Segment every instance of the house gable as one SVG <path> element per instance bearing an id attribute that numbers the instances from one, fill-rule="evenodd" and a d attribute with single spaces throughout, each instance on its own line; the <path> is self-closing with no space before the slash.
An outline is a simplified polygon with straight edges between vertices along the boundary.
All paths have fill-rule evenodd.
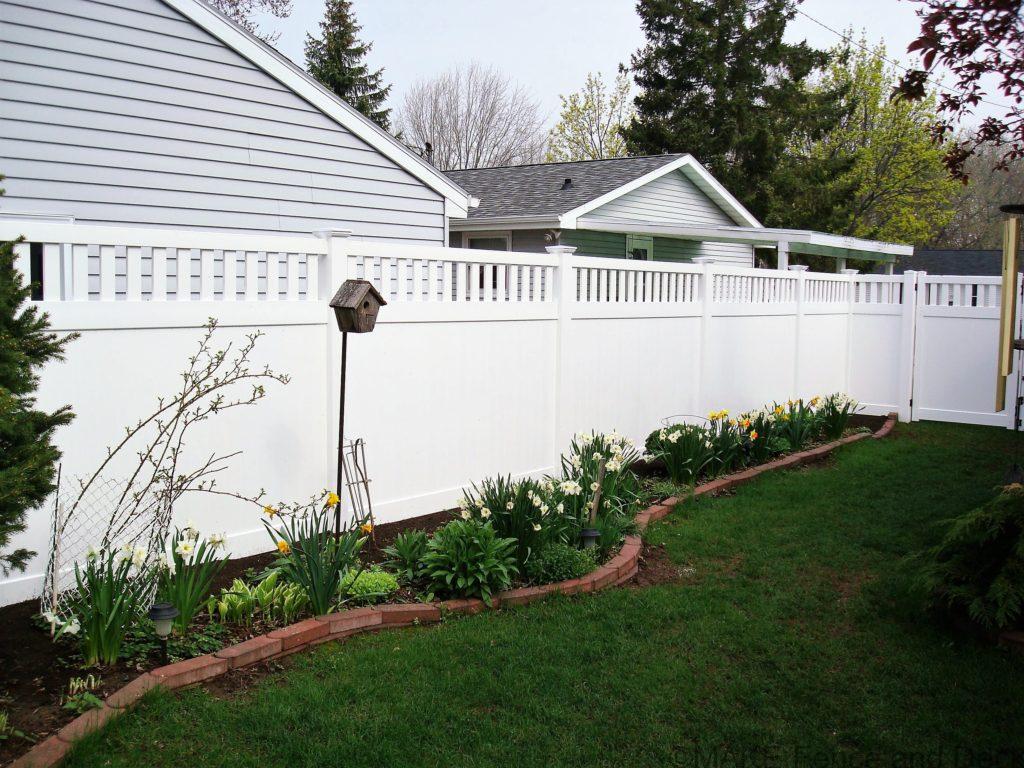
<path id="1" fill-rule="evenodd" d="M 302 233 L 328 227 L 347 227 L 358 237 L 401 242 L 444 242 L 445 196 L 401 165 L 162 0 L 19 0 L 17 4 L 0 0 L 0 56 L 4 61 L 4 78 L 0 85 L 0 172 L 6 176 L 0 212 L 41 213 L 71 216 L 81 222 Z"/>

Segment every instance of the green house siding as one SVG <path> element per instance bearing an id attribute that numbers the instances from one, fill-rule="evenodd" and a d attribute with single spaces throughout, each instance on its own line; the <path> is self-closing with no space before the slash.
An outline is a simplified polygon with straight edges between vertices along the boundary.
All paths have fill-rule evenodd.
<path id="1" fill-rule="evenodd" d="M 626 254 L 626 238 L 625 234 L 586 231 L 580 230 L 561 230 L 560 244 L 570 246 L 576 246 L 578 255 L 615 257 L 624 258 Z"/>
<path id="2" fill-rule="evenodd" d="M 682 261 L 689 262 L 699 251 L 699 243 L 682 239 L 654 237 L 654 259 L 660 261 Z"/>

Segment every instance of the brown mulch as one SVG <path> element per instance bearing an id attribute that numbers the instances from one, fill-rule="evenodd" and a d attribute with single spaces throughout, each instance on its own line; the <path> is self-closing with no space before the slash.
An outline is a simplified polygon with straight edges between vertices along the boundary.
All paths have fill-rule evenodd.
<path id="1" fill-rule="evenodd" d="M 40 611 L 38 599 L 0 608 L 0 712 L 8 713 L 10 726 L 40 742 L 78 716 L 75 712 L 62 708 L 61 701 L 72 678 L 85 676 L 91 671 L 101 682 L 94 692 L 100 699 L 123 686 L 143 671 L 160 665 L 159 656 L 134 666 L 123 663 L 100 670 L 83 670 L 77 661 L 74 643 L 53 643 L 47 633 L 32 620 Z M 397 522 L 381 524 L 376 527 L 373 538 L 364 549 L 364 560 L 369 563 L 381 562 L 385 557 L 382 550 L 402 531 L 417 528 L 430 532 L 452 519 L 452 512 L 448 510 Z M 229 561 L 214 583 L 214 592 L 229 586 L 235 578 L 246 578 L 264 571 L 275 559 L 275 553 L 264 553 Z M 6 765 L 28 750 L 33 743 L 16 735 L 0 741 L 0 765 Z M 237 642 L 264 631 L 268 627 L 232 628 L 225 642 Z M 247 672 L 225 676 L 224 686 L 244 687 Z M 266 674 L 271 665 L 263 664 L 253 668 L 253 675 Z M 400 600 L 412 600 L 416 597 L 404 590 L 396 597 Z M 270 662 L 279 667 L 283 662 Z"/>

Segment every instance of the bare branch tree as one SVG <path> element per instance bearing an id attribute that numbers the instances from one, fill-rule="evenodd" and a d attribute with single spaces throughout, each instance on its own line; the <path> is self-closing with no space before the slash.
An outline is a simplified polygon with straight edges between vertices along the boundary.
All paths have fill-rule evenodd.
<path id="1" fill-rule="evenodd" d="M 287 18 L 292 12 L 292 0 L 206 0 L 206 2 L 246 30 L 270 44 L 275 43 L 280 36 L 279 32 L 264 32 L 259 29 L 259 25 L 253 20 L 254 13 L 265 12 L 279 18 Z"/>
<path id="2" fill-rule="evenodd" d="M 434 165 L 443 170 L 523 164 L 541 161 L 545 138 L 539 104 L 524 88 L 493 68 L 472 63 L 467 66 L 450 70 L 434 78 L 417 82 L 405 95 L 396 122 L 398 132 L 407 143 L 421 146 L 432 145 Z"/>

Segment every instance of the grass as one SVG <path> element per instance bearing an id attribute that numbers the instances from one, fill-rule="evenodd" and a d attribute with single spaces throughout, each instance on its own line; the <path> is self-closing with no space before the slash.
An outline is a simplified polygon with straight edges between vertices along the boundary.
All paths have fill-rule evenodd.
<path id="1" fill-rule="evenodd" d="M 684 582 L 575 598 L 558 598 L 519 610 L 451 619 L 442 625 L 370 635 L 320 647 L 237 697 L 220 698 L 202 689 L 150 696 L 135 710 L 75 747 L 69 766 L 520 766 L 727 765 L 750 759 L 790 764 L 839 759 L 897 761 L 911 753 L 938 766 L 980 764 L 1000 750 L 1024 750 L 1024 659 L 937 625 L 922 614 L 902 558 L 937 539 L 935 521 L 960 513 L 988 498 L 1007 466 L 1012 435 L 996 429 L 921 423 L 900 427 L 890 440 L 866 441 L 845 448 L 829 466 L 764 476 L 731 496 L 689 504 L 649 530 L 649 541 L 663 543 L 675 563 L 695 570 Z"/>

